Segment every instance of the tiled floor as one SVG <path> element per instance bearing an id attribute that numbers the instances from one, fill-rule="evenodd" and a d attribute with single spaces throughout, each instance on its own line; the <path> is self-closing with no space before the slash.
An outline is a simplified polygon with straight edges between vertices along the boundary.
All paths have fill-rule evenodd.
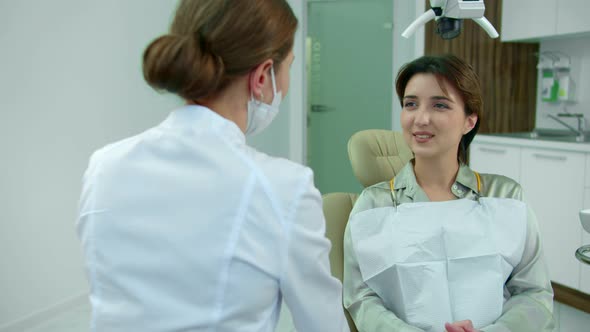
<path id="1" fill-rule="evenodd" d="M 85 305 L 69 311 L 35 328 L 25 331 L 26 332 L 89 332 L 90 310 L 89 305 Z M 590 315 L 568 306 L 556 302 L 554 312 L 558 326 L 555 332 L 585 332 L 589 331 L 590 321 Z M 283 311 L 276 330 L 278 332 L 291 332 L 295 331 L 292 326 L 290 314 L 283 304 Z"/>

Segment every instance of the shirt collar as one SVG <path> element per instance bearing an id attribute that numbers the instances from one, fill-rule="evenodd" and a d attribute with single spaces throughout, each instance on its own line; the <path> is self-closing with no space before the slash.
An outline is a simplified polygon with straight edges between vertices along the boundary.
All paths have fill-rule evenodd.
<path id="1" fill-rule="evenodd" d="M 410 197 L 413 197 L 418 194 L 422 193 L 422 189 L 418 185 L 413 168 L 413 160 L 409 161 L 395 177 L 394 186 L 394 190 L 404 189 L 405 194 Z M 465 164 L 461 164 L 459 168 L 455 182 L 460 187 L 470 190 L 479 195 L 477 179 L 473 171 Z M 456 193 L 453 191 L 458 197 L 462 197 L 466 193 Z"/>
<path id="2" fill-rule="evenodd" d="M 478 182 L 475 174 L 466 164 L 461 164 L 455 182 L 460 184 L 470 189 L 475 193 L 479 194 L 478 186 Z"/>
<path id="3" fill-rule="evenodd" d="M 408 162 L 395 177 L 394 184 L 394 189 L 411 189 L 417 185 L 417 181 L 413 169 L 413 160 Z"/>
<path id="4" fill-rule="evenodd" d="M 419 187 L 413 169 L 413 160 L 408 162 L 394 178 L 394 190 L 404 189 L 403 194 L 413 199 L 417 191 L 423 191 Z"/>
<path id="5" fill-rule="evenodd" d="M 161 125 L 162 127 L 185 128 L 190 128 L 196 131 L 205 131 L 212 130 L 229 139 L 236 142 L 246 144 L 245 136 L 241 129 L 237 125 L 237 124 L 223 117 L 216 112 L 202 105 L 185 105 L 172 111 L 165 121 Z"/>

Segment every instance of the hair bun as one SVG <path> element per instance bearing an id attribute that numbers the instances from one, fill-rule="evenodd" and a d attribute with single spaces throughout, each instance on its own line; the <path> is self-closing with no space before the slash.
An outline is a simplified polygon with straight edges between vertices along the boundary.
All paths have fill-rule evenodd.
<path id="1" fill-rule="evenodd" d="M 158 90 L 165 90 L 179 95 L 187 100 L 196 100 L 208 95 L 217 89 L 224 74 L 224 64 L 222 59 L 211 51 L 211 46 L 204 40 L 196 36 L 169 35 L 160 36 L 148 46 L 143 55 L 143 75 L 148 84 Z"/>

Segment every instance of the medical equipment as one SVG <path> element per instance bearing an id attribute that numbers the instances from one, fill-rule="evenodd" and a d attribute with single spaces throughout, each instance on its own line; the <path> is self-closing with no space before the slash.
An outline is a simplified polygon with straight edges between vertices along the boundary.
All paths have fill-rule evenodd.
<path id="1" fill-rule="evenodd" d="M 435 19 L 437 26 L 437 33 L 444 39 L 452 39 L 456 37 L 461 33 L 462 19 L 473 19 L 480 27 L 484 29 L 491 38 L 497 38 L 499 35 L 491 23 L 484 17 L 485 7 L 483 0 L 430 0 L 431 9 L 422 14 L 413 22 L 409 26 L 402 34 L 403 37 L 408 38 L 415 33 L 418 28 L 424 25 L 430 20 Z"/>
<path id="2" fill-rule="evenodd" d="M 560 51 L 545 51 L 538 54 L 539 58 L 539 62 L 537 66 L 541 73 L 541 100 L 544 102 L 566 102 L 570 103 L 575 102 L 575 98 L 576 84 L 572 77 L 572 61 L 569 55 Z"/>

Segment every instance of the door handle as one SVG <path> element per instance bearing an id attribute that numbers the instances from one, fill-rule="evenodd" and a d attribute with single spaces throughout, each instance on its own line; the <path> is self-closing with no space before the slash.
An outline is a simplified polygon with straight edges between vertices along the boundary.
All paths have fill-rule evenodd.
<path id="1" fill-rule="evenodd" d="M 479 150 L 483 152 L 486 152 L 500 154 L 504 154 L 508 151 L 504 149 L 487 148 L 485 147 L 480 147 Z"/>
<path id="2" fill-rule="evenodd" d="M 311 112 L 318 113 L 333 111 L 333 109 L 325 105 L 317 104 L 312 104 L 311 107 Z"/>
<path id="3" fill-rule="evenodd" d="M 567 157 L 562 155 L 550 155 L 538 153 L 534 153 L 533 156 L 540 159 L 554 160 L 557 161 L 566 161 L 567 159 Z"/>

